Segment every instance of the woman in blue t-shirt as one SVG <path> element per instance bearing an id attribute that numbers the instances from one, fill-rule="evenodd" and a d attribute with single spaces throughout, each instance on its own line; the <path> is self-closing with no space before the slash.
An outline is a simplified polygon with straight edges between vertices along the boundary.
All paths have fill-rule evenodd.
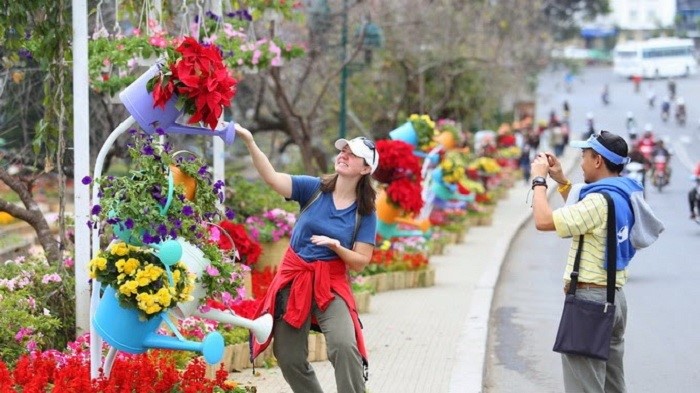
<path id="1" fill-rule="evenodd" d="M 371 183 L 371 175 L 378 165 L 379 158 L 374 141 L 361 137 L 350 140 L 340 139 L 334 143 L 340 152 L 334 162 L 335 173 L 321 177 L 299 176 L 277 172 L 256 144 L 250 132 L 236 123 L 237 136 L 245 143 L 257 171 L 264 181 L 283 197 L 299 202 L 302 210 L 292 233 L 290 245 L 257 314 L 269 312 L 275 316 L 273 351 L 284 376 L 294 392 L 314 393 L 323 391 L 307 358 L 308 352 L 308 334 L 312 324 L 317 325 L 326 337 L 329 359 L 334 365 L 338 393 L 365 391 L 367 356 L 360 324 L 346 270 L 361 271 L 370 261 L 373 252 L 376 233 L 375 191 Z M 257 355 L 269 345 L 269 341 L 263 344 L 254 343 L 253 357 Z"/>

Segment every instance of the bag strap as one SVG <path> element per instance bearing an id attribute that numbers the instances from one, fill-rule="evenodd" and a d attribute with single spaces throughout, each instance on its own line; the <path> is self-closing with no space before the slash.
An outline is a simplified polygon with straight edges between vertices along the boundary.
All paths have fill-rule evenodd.
<path id="1" fill-rule="evenodd" d="M 602 194 L 606 199 L 608 207 L 607 230 L 607 244 L 606 248 L 607 262 L 607 302 L 614 305 L 616 276 L 617 254 L 617 236 L 615 214 L 616 214 L 614 202 L 608 193 L 603 192 Z"/>
<path id="2" fill-rule="evenodd" d="M 308 207 L 312 204 L 317 200 L 318 200 L 322 193 L 320 186 L 314 193 L 304 206 L 301 209 L 299 215 L 300 215 L 306 211 Z"/>
<path id="3" fill-rule="evenodd" d="M 301 209 L 299 215 L 305 212 L 309 206 L 319 199 L 322 193 L 320 186 L 314 193 L 309 200 Z M 355 223 L 353 233 L 351 240 L 351 246 L 354 244 L 356 237 L 361 221 L 361 217 L 357 208 L 356 210 L 355 219 Z"/>
<path id="4" fill-rule="evenodd" d="M 615 219 L 615 209 L 614 202 L 608 193 L 601 193 L 606 200 L 608 207 L 606 246 L 606 260 L 608 261 L 606 269 L 607 273 L 607 302 L 614 305 L 616 273 L 617 247 L 617 241 Z M 578 280 L 580 263 L 582 248 L 584 241 L 584 236 L 580 235 L 576 254 L 573 267 L 570 276 L 570 282 L 567 294 L 575 295 Z"/>

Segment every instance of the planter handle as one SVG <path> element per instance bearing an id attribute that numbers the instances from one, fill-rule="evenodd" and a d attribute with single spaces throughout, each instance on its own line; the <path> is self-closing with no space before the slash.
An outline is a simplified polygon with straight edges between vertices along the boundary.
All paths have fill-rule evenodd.
<path id="1" fill-rule="evenodd" d="M 174 191 L 174 181 L 172 172 L 168 167 L 168 192 L 165 206 L 160 207 L 160 213 L 163 217 L 166 215 L 172 203 Z"/>
<path id="2" fill-rule="evenodd" d="M 210 225 L 218 228 L 220 232 L 224 234 L 229 240 L 232 246 L 232 252 L 234 255 L 234 262 L 235 260 L 236 259 L 240 259 L 240 256 L 237 249 L 234 241 L 229 233 L 223 228 L 219 225 L 212 222 L 205 221 L 204 224 Z"/>

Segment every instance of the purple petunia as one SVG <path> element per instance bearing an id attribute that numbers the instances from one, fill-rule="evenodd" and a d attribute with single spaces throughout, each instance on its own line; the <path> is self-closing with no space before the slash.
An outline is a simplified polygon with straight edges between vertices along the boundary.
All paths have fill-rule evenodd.
<path id="1" fill-rule="evenodd" d="M 159 127 L 157 127 L 155 131 L 156 134 L 160 136 L 162 136 L 166 134 L 165 130 L 163 128 Z"/>
<path id="2" fill-rule="evenodd" d="M 129 218 L 124 222 L 124 224 L 127 229 L 133 229 L 134 225 L 134 223 L 133 219 Z"/>
<path id="3" fill-rule="evenodd" d="M 152 146 L 148 145 L 147 145 L 142 148 L 141 152 L 145 155 L 151 156 L 154 155 L 154 150 Z"/>
<path id="4" fill-rule="evenodd" d="M 100 205 L 98 204 L 97 204 L 92 207 L 91 212 L 92 215 L 99 215 L 102 209 Z"/>
<path id="5" fill-rule="evenodd" d="M 192 216 L 194 213 L 194 211 L 192 207 L 188 205 L 187 205 L 183 207 L 182 212 L 185 216 Z"/>
<path id="6" fill-rule="evenodd" d="M 89 176 L 84 176 L 81 181 L 83 185 L 89 185 L 92 181 L 91 177 Z"/>

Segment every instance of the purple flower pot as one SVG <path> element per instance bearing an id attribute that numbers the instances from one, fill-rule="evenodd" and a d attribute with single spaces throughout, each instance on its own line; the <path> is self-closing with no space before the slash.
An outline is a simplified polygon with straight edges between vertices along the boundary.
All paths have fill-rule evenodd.
<path id="1" fill-rule="evenodd" d="M 221 137 L 226 144 L 232 144 L 235 138 L 235 122 L 231 121 L 222 130 L 212 130 L 205 128 L 180 125 L 176 121 L 182 113 L 176 107 L 177 95 L 173 95 L 164 108 L 154 107 L 153 97 L 146 87 L 149 80 L 156 76 L 163 65 L 162 61 L 158 61 L 135 81 L 119 94 L 120 99 L 130 114 L 145 132 L 152 134 L 159 128 L 163 129 L 166 133 L 175 134 L 204 135 L 213 135 Z"/>

